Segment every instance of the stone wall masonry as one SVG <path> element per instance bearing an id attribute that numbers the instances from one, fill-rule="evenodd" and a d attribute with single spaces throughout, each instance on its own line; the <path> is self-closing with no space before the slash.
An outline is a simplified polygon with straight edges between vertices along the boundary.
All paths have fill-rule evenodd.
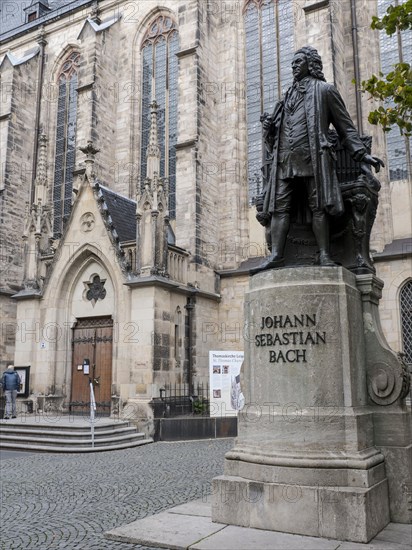
<path id="1" fill-rule="evenodd" d="M 196 49 L 180 56 L 179 61 L 180 72 L 179 83 L 179 142 L 192 149 L 191 154 L 179 149 L 178 156 L 177 192 L 178 198 L 176 230 L 177 244 L 184 238 L 185 245 L 193 254 L 197 281 L 199 282 L 198 271 L 205 272 L 200 263 L 216 268 L 218 259 L 207 252 L 213 247 L 217 247 L 221 238 L 217 227 L 228 233 L 227 221 L 233 208 L 227 208 L 229 203 L 237 203 L 233 200 L 222 200 L 224 182 L 222 182 L 222 142 L 220 135 L 223 127 L 228 127 L 228 133 L 234 134 L 232 113 L 234 109 L 231 105 L 228 109 L 213 91 L 222 86 L 221 62 L 230 67 L 224 47 L 233 47 L 232 35 L 228 41 L 223 40 L 225 28 L 219 24 L 219 18 L 205 2 L 197 2 L 196 11 L 193 4 L 185 10 L 181 9 L 179 23 L 196 26 L 196 39 L 198 43 Z M 193 181 L 185 180 L 181 171 L 187 162 L 196 162 L 190 171 L 195 174 Z M 230 227 L 232 235 L 236 232 L 237 217 L 233 214 L 236 221 L 232 222 Z M 230 161 L 236 163 L 236 156 L 233 152 L 233 142 L 229 154 Z M 185 197 L 185 204 L 179 206 L 179 189 L 181 197 Z M 192 139 L 197 139 L 196 150 L 191 143 Z M 231 71 L 228 81 L 234 81 L 234 75 Z M 186 213 L 188 204 L 192 212 L 190 216 Z M 186 161 L 184 165 L 179 161 L 183 156 Z M 179 214 L 186 210 L 184 217 Z"/>
<path id="2" fill-rule="evenodd" d="M 345 32 L 348 27 L 347 12 L 347 3 L 334 1 L 329 8 L 329 21 L 331 37 L 331 44 L 333 68 L 333 81 L 343 97 L 347 98 L 350 90 L 350 77 L 353 73 L 353 62 L 348 65 L 346 57 L 349 49 L 346 43 L 345 36 Z M 356 110 L 352 113 L 355 117 Z"/>
<path id="3" fill-rule="evenodd" d="M 117 62 L 119 51 L 118 22 L 108 29 L 96 34 L 96 49 L 95 86 L 96 101 L 92 117 L 92 139 L 102 153 L 96 156 L 96 170 L 102 174 L 101 180 L 112 189 L 115 177 L 115 158 L 116 148 L 112 145 L 116 143 L 115 136 L 117 108 L 116 95 L 117 71 Z M 127 196 L 128 189 L 116 189 Z"/>
<path id="4" fill-rule="evenodd" d="M 117 52 L 112 52 L 111 56 L 116 53 L 116 79 L 114 85 L 114 99 L 116 107 L 115 130 L 114 141 L 115 145 L 114 172 L 111 187 L 120 193 L 134 199 L 136 198 L 137 180 L 140 169 L 140 127 L 141 73 L 140 42 L 143 35 L 141 9 L 149 9 L 147 3 L 139 3 L 139 11 L 136 19 L 127 20 L 121 19 L 116 24 L 114 29 L 118 36 Z"/>
<path id="5" fill-rule="evenodd" d="M 197 297 L 194 312 L 195 321 L 193 339 L 194 344 L 193 355 L 193 370 L 195 383 L 207 383 L 209 376 L 209 351 L 213 350 L 226 349 L 225 345 L 219 341 L 219 327 L 216 321 L 218 319 L 219 303 L 201 297 Z"/>
<path id="6" fill-rule="evenodd" d="M 177 157 L 176 180 L 177 184 L 176 203 L 176 222 L 174 227 L 176 238 L 176 245 L 184 249 L 192 251 L 195 246 L 195 227 L 193 222 L 196 216 L 196 195 L 195 191 L 196 171 L 196 151 L 194 143 L 192 142 L 183 147 L 179 147 L 177 151 Z M 184 201 L 179 197 L 185 197 Z"/>
<path id="7" fill-rule="evenodd" d="M 169 303 L 171 321 L 170 322 L 170 337 L 171 373 L 171 379 L 173 379 L 178 383 L 186 383 L 188 379 L 188 352 L 187 354 L 188 341 L 186 341 L 186 328 L 187 312 L 186 308 L 187 300 L 186 296 L 170 293 L 170 305 Z M 175 329 L 177 326 L 177 332 Z"/>
<path id="8" fill-rule="evenodd" d="M 407 180 L 399 180 L 390 183 L 390 203 L 393 216 L 393 239 L 410 238 L 412 234 L 412 218 L 411 214 L 412 210 L 412 195 L 411 182 Z"/>
<path id="9" fill-rule="evenodd" d="M 3 191 L 5 186 L 6 171 L 6 167 L 8 152 L 7 145 L 9 129 L 9 121 L 11 117 L 12 90 L 13 88 L 13 75 L 14 71 L 12 66 L 7 59 L 4 63 L 2 68 L 0 89 L 1 93 L 0 110 L 0 191 Z"/>
<path id="10" fill-rule="evenodd" d="M 116 111 L 115 123 L 115 132 L 113 139 L 117 147 L 112 146 L 114 157 L 114 171 L 110 186 L 116 191 L 135 200 L 136 194 L 137 179 L 140 168 L 139 156 L 140 150 L 140 91 L 141 87 L 140 80 L 140 47 L 134 35 L 137 31 L 129 33 L 137 23 L 131 22 L 125 23 L 122 18 L 111 32 L 117 32 L 117 52 L 110 52 L 110 57 L 116 54 L 116 78 L 113 92 Z"/>
<path id="11" fill-rule="evenodd" d="M 4 187 L 0 201 L 0 218 L 2 222 L 0 226 L 1 258 L 1 289 L 17 291 L 22 281 L 23 273 L 23 252 L 21 239 L 24 229 L 25 207 L 30 198 L 32 179 L 35 115 L 37 80 L 38 55 L 25 63 L 12 67 L 8 61 L 5 62 L 5 74 L 9 73 L 9 88 L 2 90 L 9 105 L 7 143 L 1 145 L 7 148 L 4 181 Z M 34 130 L 28 132 L 29 127 Z"/>
<path id="12" fill-rule="evenodd" d="M 352 21 L 350 1 L 335 4 L 335 14 L 339 10 L 340 14 L 342 31 L 343 35 L 342 40 L 344 49 L 342 53 L 343 73 L 344 78 L 346 74 L 346 81 L 343 83 L 344 87 L 342 94 L 345 100 L 349 113 L 357 126 L 357 119 L 355 86 L 352 81 L 355 77 L 354 54 L 354 45 L 352 33 Z M 358 42 L 360 38 L 359 28 L 357 34 Z M 357 9 L 356 16 L 358 17 L 359 13 Z"/>
<path id="13" fill-rule="evenodd" d="M 301 47 L 308 44 L 316 48 L 322 57 L 324 74 L 328 82 L 334 82 L 334 61 L 333 56 L 334 52 L 333 32 L 336 22 L 332 27 L 330 19 L 331 11 L 331 7 L 329 4 L 318 9 L 305 12 L 304 18 L 306 29 L 304 42 L 302 44 L 303 32 L 297 44 L 297 48 Z M 300 13 L 295 11 L 295 21 L 298 14 L 300 20 L 302 16 Z M 308 3 L 304 6 L 307 8 Z M 314 3 L 310 2 L 311 6 Z"/>
<path id="14" fill-rule="evenodd" d="M 197 120 L 197 130 L 199 137 L 196 182 L 196 249 L 195 253 L 198 257 L 198 262 L 210 265 L 204 254 L 205 245 L 213 241 L 216 235 L 216 228 L 219 222 L 218 205 L 218 182 L 217 175 L 209 172 L 208 168 L 217 166 L 219 159 L 219 144 L 218 140 L 219 126 L 223 121 L 219 121 L 214 106 L 213 98 L 203 93 L 206 83 L 215 81 L 219 78 L 216 69 L 218 56 L 213 28 L 216 24 L 215 16 L 207 10 L 207 4 L 199 0 L 197 18 L 197 31 L 199 43 L 195 66 L 197 82 L 196 90 Z"/>
<path id="15" fill-rule="evenodd" d="M 0 320 L 1 318 L 0 327 L 0 369 L 2 373 L 9 363 L 10 364 L 14 362 L 14 354 L 17 325 L 16 316 L 16 302 L 12 299 L 10 294 L 0 293 Z"/>
<path id="16" fill-rule="evenodd" d="M 159 389 L 166 384 L 180 384 L 187 383 L 187 365 L 185 361 L 190 350 L 187 350 L 187 342 L 185 342 L 186 334 L 185 336 L 186 297 L 181 294 L 176 294 L 165 289 L 158 288 L 155 294 L 155 313 L 153 339 L 153 397 L 159 397 Z M 175 342 L 175 326 L 178 325 L 178 335 L 179 341 Z M 180 315 L 176 312 L 180 311 Z"/>
<path id="17" fill-rule="evenodd" d="M 219 269 L 236 268 L 242 259 L 236 254 L 222 254 L 222 250 L 247 249 L 250 239 L 250 230 L 248 224 L 248 210 L 247 145 L 246 105 L 246 83 L 243 15 L 240 10 L 231 12 L 223 11 L 215 30 L 215 42 L 219 53 L 218 78 L 212 98 L 217 107 L 211 111 L 211 116 L 216 116 L 220 126 L 219 156 L 216 168 L 218 178 L 219 198 L 218 204 L 219 212 L 219 239 L 216 244 L 218 254 L 213 263 Z"/>
<path id="18" fill-rule="evenodd" d="M 80 57 L 78 107 L 76 137 L 76 142 L 77 148 L 81 146 L 84 147 L 88 140 L 92 140 L 97 149 L 103 137 L 96 132 L 97 113 L 100 89 L 98 89 L 96 78 L 97 67 L 100 61 L 98 52 L 97 52 L 99 36 L 91 27 L 89 24 L 85 24 L 80 36 L 81 59 Z M 94 167 L 98 178 L 106 183 L 106 175 L 102 169 L 100 157 L 111 154 L 109 151 L 102 151 L 102 154 L 97 155 Z M 83 156 L 77 149 L 76 160 L 77 166 L 81 162 Z"/>
<path id="19" fill-rule="evenodd" d="M 155 321 L 154 316 L 155 292 L 155 288 L 138 288 L 131 289 L 131 307 L 130 320 L 138 326 L 137 341 L 133 346 L 132 354 L 130 360 L 129 368 L 122 369 L 122 383 L 130 382 L 130 377 L 136 385 L 129 387 L 135 397 L 135 395 L 151 398 L 151 390 L 153 382 L 153 352 L 154 354 L 153 340 Z"/>

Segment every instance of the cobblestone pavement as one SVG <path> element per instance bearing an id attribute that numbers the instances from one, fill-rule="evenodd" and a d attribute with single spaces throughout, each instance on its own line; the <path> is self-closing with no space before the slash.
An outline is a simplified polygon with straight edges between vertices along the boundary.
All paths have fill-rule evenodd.
<path id="1" fill-rule="evenodd" d="M 37 550 L 60 549 L 102 550 L 106 549 L 125 550 L 145 547 L 137 545 L 113 542 L 103 538 L 103 533 L 113 528 L 159 512 L 179 504 L 202 497 L 210 492 L 210 482 L 213 477 L 222 473 L 224 453 L 232 447 L 232 439 L 180 442 L 160 442 L 132 449 L 91 454 L 60 455 L 32 454 L 17 458 L 3 459 L 0 466 L 1 492 L 1 550 L 30 549 Z"/>

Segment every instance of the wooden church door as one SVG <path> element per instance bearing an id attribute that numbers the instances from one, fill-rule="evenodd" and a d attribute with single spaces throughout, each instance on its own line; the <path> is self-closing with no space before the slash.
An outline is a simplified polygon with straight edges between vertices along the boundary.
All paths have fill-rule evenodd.
<path id="1" fill-rule="evenodd" d="M 72 369 L 71 390 L 70 411 L 88 415 L 90 410 L 90 390 L 89 381 L 94 380 L 94 390 L 97 409 L 96 413 L 100 415 L 110 415 L 111 400 L 112 366 L 113 321 L 111 317 L 79 318 L 73 328 L 72 347 Z"/>

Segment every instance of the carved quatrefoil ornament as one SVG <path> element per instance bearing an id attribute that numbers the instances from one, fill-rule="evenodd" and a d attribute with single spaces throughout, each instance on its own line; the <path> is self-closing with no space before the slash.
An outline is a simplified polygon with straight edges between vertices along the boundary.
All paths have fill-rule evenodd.
<path id="1" fill-rule="evenodd" d="M 81 228 L 82 232 L 86 233 L 92 231 L 95 225 L 95 217 L 92 212 L 88 212 L 84 214 L 83 214 L 80 220 Z"/>

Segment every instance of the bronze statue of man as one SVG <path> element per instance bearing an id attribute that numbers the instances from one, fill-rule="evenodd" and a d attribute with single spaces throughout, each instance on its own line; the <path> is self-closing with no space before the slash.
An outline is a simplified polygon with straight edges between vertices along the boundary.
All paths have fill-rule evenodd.
<path id="1" fill-rule="evenodd" d="M 377 173 L 384 164 L 379 158 L 369 155 L 348 113 L 341 96 L 334 86 L 326 82 L 322 70 L 322 61 L 316 49 L 307 45 L 296 52 L 292 62 L 294 81 L 282 100 L 277 103 L 271 116 L 263 115 L 263 135 L 266 147 L 273 157 L 270 173 L 263 190 L 263 209 L 257 216 L 262 225 L 269 225 L 271 254 L 254 272 L 282 266 L 286 240 L 289 230 L 292 195 L 296 186 L 306 188 L 309 207 L 312 213 L 312 229 L 318 245 L 320 265 L 327 266 L 335 265 L 329 254 L 329 216 L 340 215 L 343 211 L 343 202 L 335 170 L 335 154 L 329 131 L 331 123 L 335 129 L 343 146 L 349 151 L 354 160 L 374 166 Z"/>

